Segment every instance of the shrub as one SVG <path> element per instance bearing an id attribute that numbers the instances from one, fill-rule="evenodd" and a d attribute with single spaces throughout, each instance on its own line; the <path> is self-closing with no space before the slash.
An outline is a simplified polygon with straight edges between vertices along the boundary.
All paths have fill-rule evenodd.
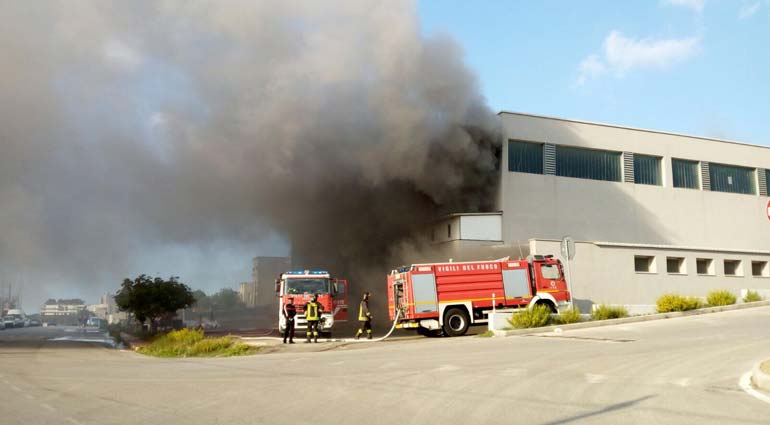
<path id="1" fill-rule="evenodd" d="M 202 330 L 182 329 L 183 330 L 173 331 L 155 338 L 150 344 L 139 349 L 141 353 L 158 357 L 189 357 L 212 356 L 230 356 L 250 354 L 257 350 L 254 347 L 235 341 L 232 337 L 228 336 L 217 338 L 205 338 Z"/>
<path id="2" fill-rule="evenodd" d="M 713 306 L 722 306 L 735 304 L 736 300 L 736 296 L 726 290 L 717 290 L 709 293 L 706 298 L 708 305 Z"/>
<path id="3" fill-rule="evenodd" d="M 683 311 L 694 310 L 702 307 L 702 303 L 699 298 L 691 297 L 686 297 L 676 294 L 665 294 L 657 299 L 657 311 L 661 313 Z"/>
<path id="4" fill-rule="evenodd" d="M 592 314 L 592 320 L 601 320 L 614 319 L 628 317 L 628 312 L 626 308 L 622 306 L 617 306 L 601 305 L 595 309 Z"/>
<path id="5" fill-rule="evenodd" d="M 574 307 L 561 313 L 557 319 L 559 323 L 563 324 L 567 324 L 576 323 L 581 321 L 581 315 L 578 309 Z"/>
<path id="6" fill-rule="evenodd" d="M 754 291 L 748 290 L 746 294 L 743 298 L 743 301 L 747 303 L 761 301 L 762 299 L 758 292 Z"/>
<path id="7" fill-rule="evenodd" d="M 507 320 L 514 328 L 519 329 L 539 327 L 548 325 L 551 319 L 551 311 L 549 307 L 544 305 L 536 305 L 530 309 L 528 308 L 516 313 L 513 313 L 511 318 Z"/>

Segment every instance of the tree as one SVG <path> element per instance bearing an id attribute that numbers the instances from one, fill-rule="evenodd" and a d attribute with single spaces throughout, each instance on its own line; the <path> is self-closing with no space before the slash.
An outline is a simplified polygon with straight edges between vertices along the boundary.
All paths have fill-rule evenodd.
<path id="1" fill-rule="evenodd" d="M 210 297 L 211 302 L 217 310 L 232 310 L 243 306 L 243 305 L 238 292 L 230 288 L 223 288 Z"/>
<path id="2" fill-rule="evenodd" d="M 133 314 L 137 321 L 143 324 L 149 319 L 153 333 L 156 329 L 158 322 L 162 318 L 174 315 L 177 310 L 190 307 L 196 302 L 192 292 L 188 286 L 178 281 L 178 277 L 171 276 L 167 281 L 159 277 L 153 278 L 143 274 L 133 280 L 125 278 L 120 289 L 114 298 L 119 309 Z"/>

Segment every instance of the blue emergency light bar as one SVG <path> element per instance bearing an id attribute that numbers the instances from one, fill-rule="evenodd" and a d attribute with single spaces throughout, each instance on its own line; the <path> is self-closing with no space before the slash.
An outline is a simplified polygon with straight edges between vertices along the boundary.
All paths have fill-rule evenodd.
<path id="1" fill-rule="evenodd" d="M 329 272 L 328 271 L 320 270 L 296 270 L 292 271 L 289 271 L 284 274 L 293 275 L 318 275 L 329 274 Z"/>

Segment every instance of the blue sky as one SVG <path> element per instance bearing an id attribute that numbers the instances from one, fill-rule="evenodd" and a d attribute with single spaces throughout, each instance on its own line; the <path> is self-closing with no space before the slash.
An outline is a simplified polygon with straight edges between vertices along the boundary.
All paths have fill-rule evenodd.
<path id="1" fill-rule="evenodd" d="M 770 0 L 738 0 L 554 1 L 420 1 L 417 6 L 425 35 L 450 34 L 464 49 L 467 61 L 477 74 L 484 94 L 493 110 L 510 110 L 735 140 L 757 144 L 770 145 L 770 25 Z"/>

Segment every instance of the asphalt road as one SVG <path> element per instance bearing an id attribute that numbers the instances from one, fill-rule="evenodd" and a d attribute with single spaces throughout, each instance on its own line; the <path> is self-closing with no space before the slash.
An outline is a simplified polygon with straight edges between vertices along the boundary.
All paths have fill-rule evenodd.
<path id="1" fill-rule="evenodd" d="M 154 359 L 130 352 L 105 348 L 99 343 L 47 340 L 75 335 L 66 329 L 23 329 L 0 331 L 0 384 L 4 388 L 0 404 L 0 424 L 456 424 L 770 424 L 770 406 L 747 395 L 738 387 L 738 379 L 758 361 L 770 357 L 770 306 L 753 309 L 536 336 L 501 338 L 412 339 L 393 342 L 332 346 L 324 352 L 287 351 L 239 358 L 213 359 Z"/>

